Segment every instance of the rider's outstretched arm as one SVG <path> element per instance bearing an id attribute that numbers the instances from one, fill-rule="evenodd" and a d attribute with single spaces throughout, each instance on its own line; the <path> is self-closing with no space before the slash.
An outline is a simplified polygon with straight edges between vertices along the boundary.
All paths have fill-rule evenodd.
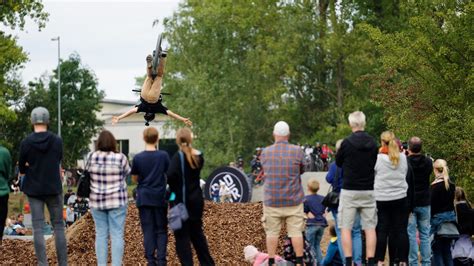
<path id="1" fill-rule="evenodd" d="M 187 125 L 188 126 L 192 126 L 192 122 L 189 118 L 185 118 L 175 113 L 170 110 L 167 110 L 167 115 L 173 118 L 181 121 Z"/>
<path id="2" fill-rule="evenodd" d="M 114 116 L 112 119 L 112 125 L 116 124 L 117 123 L 122 119 L 127 117 L 137 112 L 138 108 L 138 107 L 135 106 L 135 107 L 126 112 L 119 116 Z"/>

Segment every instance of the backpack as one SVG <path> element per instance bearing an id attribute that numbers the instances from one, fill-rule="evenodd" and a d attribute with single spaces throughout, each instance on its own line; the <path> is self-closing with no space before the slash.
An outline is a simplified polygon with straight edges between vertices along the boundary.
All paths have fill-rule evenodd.
<path id="1" fill-rule="evenodd" d="M 303 261 L 304 265 L 312 266 L 316 266 L 317 264 L 316 257 L 313 250 L 312 249 L 310 244 L 307 240 L 303 235 L 304 246 L 303 255 Z M 285 236 L 283 240 L 284 259 L 293 263 L 296 265 L 296 255 L 293 248 L 291 241 L 291 237 Z"/>

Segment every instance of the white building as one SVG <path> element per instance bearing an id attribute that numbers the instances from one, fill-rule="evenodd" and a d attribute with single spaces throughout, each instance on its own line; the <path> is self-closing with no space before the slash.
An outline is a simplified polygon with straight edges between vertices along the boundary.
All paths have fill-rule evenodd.
<path id="1" fill-rule="evenodd" d="M 115 137 L 118 143 L 118 150 L 132 159 L 134 155 L 144 150 L 143 131 L 146 128 L 143 113 L 136 113 L 120 121 L 120 122 L 112 126 L 112 117 L 124 113 L 137 104 L 137 102 L 131 101 L 105 99 L 101 101 L 101 111 L 97 114 L 98 118 L 104 121 L 104 129 L 109 130 Z M 172 155 L 177 149 L 175 142 L 175 130 L 168 125 L 169 117 L 161 114 L 156 114 L 155 120 L 150 122 L 150 126 L 156 127 L 158 129 L 160 138 L 159 147 L 162 150 L 166 150 Z M 89 146 L 90 151 L 94 151 L 98 135 L 91 140 L 91 144 Z"/>

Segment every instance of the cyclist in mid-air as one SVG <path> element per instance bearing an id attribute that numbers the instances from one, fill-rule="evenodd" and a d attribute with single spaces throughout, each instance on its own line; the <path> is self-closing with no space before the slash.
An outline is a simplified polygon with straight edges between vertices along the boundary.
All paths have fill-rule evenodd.
<path id="1" fill-rule="evenodd" d="M 150 54 L 146 57 L 147 67 L 147 75 L 141 90 L 140 93 L 140 103 L 128 111 L 119 116 L 114 116 L 112 119 L 112 124 L 116 124 L 122 119 L 127 117 L 135 113 L 141 112 L 145 113 L 144 117 L 146 121 L 145 125 L 148 126 L 150 122 L 154 120 L 156 113 L 164 114 L 181 121 L 190 127 L 193 124 L 189 118 L 185 118 L 173 112 L 164 106 L 162 104 L 161 88 L 162 84 L 162 80 L 164 73 L 164 68 L 166 60 L 167 51 L 163 50 L 156 56 L 160 56 L 160 60 L 156 70 L 156 75 L 153 74 L 152 63 L 153 58 Z"/>

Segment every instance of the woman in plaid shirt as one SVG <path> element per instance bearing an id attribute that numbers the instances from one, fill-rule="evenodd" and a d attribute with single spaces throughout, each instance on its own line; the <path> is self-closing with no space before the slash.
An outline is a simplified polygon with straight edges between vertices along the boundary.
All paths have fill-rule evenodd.
<path id="1" fill-rule="evenodd" d="M 100 133 L 97 143 L 96 151 L 90 155 L 87 161 L 86 169 L 90 172 L 91 180 L 90 207 L 95 224 L 96 238 L 95 246 L 98 265 L 107 265 L 108 240 L 109 234 L 111 239 L 112 259 L 112 265 L 121 265 L 124 249 L 124 230 L 127 207 L 127 198 L 126 177 L 130 172 L 130 167 L 127 158 L 124 154 L 116 152 L 116 141 L 111 132 L 105 130 Z"/>

